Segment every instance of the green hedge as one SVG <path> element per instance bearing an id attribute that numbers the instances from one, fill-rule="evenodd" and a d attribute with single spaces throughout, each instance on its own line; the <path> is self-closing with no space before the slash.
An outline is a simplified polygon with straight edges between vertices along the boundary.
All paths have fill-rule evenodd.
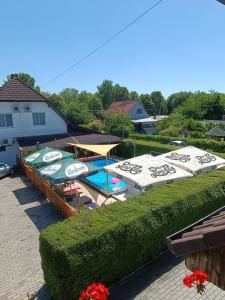
<path id="1" fill-rule="evenodd" d="M 153 155 L 161 154 L 169 152 L 180 148 L 172 145 L 168 145 L 152 142 L 148 142 L 141 140 L 132 140 L 128 139 L 124 141 L 126 142 L 120 144 L 117 148 L 117 155 L 118 155 L 125 158 L 129 158 L 134 156 L 134 151 L 136 156 L 142 155 L 147 153 L 151 153 Z M 135 147 L 134 145 L 135 142 Z"/>
<path id="2" fill-rule="evenodd" d="M 83 209 L 79 215 L 50 226 L 41 232 L 40 239 L 40 250 L 45 280 L 54 299 L 59 300 L 77 299 L 82 289 L 92 282 L 103 282 L 108 285 L 122 278 L 142 265 L 147 261 L 159 254 L 166 247 L 165 242 L 166 237 L 203 217 L 224 205 L 225 193 L 225 170 L 219 170 L 166 185 L 160 186 L 131 198 L 124 202 L 118 202 L 92 210 Z"/>
<path id="3" fill-rule="evenodd" d="M 223 141 L 221 142 L 208 139 L 196 139 L 192 138 L 174 137 L 164 136 L 160 135 L 140 134 L 133 134 L 128 137 L 136 140 L 140 140 L 165 144 L 167 144 L 171 141 L 176 140 L 181 140 L 185 141 L 188 145 L 190 145 L 206 150 L 211 150 L 217 152 L 225 152 L 225 142 Z"/>

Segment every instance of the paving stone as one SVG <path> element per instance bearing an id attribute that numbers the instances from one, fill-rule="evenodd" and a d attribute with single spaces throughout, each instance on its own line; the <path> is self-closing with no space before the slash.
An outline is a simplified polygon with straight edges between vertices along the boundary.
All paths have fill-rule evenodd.
<path id="1" fill-rule="evenodd" d="M 39 237 L 40 231 L 49 225 L 63 219 L 59 214 L 52 204 L 48 203 L 42 194 L 36 188 L 31 185 L 27 184 L 27 179 L 22 176 L 8 177 L 0 180 L 0 300 L 18 300 L 27 299 L 27 293 L 34 296 L 32 299 L 48 300 L 47 289 L 44 284 L 43 273 L 41 267 L 41 261 L 39 251 Z"/>

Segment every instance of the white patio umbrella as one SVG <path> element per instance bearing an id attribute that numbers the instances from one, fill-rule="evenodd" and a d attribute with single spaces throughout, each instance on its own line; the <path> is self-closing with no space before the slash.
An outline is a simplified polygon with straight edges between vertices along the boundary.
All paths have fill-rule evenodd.
<path id="1" fill-rule="evenodd" d="M 188 146 L 168 153 L 157 156 L 157 158 L 162 159 L 187 171 L 195 175 L 207 172 L 216 169 L 220 167 L 225 166 L 225 160 L 215 155 L 208 152 L 192 146 Z"/>
<path id="2" fill-rule="evenodd" d="M 192 174 L 157 157 L 154 157 L 148 154 L 140 156 L 134 158 L 123 161 L 108 166 L 104 168 L 109 171 L 110 174 L 119 175 L 130 180 L 140 187 L 141 189 L 145 189 L 154 186 L 167 183 L 184 178 L 193 176 Z"/>

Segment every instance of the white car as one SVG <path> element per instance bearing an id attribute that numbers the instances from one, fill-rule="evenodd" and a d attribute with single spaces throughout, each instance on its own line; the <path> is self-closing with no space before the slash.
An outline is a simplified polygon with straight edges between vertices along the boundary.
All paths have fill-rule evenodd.
<path id="1" fill-rule="evenodd" d="M 8 175 L 13 175 L 14 173 L 14 169 L 13 167 L 8 165 L 9 164 L 1 163 L 0 164 L 0 178 L 4 177 Z"/>
<path id="2" fill-rule="evenodd" d="M 173 145 L 182 147 L 186 147 L 188 145 L 183 141 L 172 141 L 168 143 L 171 145 Z"/>

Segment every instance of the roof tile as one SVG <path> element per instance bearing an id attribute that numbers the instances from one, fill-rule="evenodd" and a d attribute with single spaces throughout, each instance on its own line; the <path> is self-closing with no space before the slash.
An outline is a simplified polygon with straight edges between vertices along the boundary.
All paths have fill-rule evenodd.
<path id="1" fill-rule="evenodd" d="M 10 79 L 1 87 L 0 92 L 0 102 L 10 102 L 17 101 L 15 102 L 22 101 L 39 101 L 37 102 L 43 101 L 47 101 L 47 99 L 24 82 L 14 75 L 11 79 Z"/>

